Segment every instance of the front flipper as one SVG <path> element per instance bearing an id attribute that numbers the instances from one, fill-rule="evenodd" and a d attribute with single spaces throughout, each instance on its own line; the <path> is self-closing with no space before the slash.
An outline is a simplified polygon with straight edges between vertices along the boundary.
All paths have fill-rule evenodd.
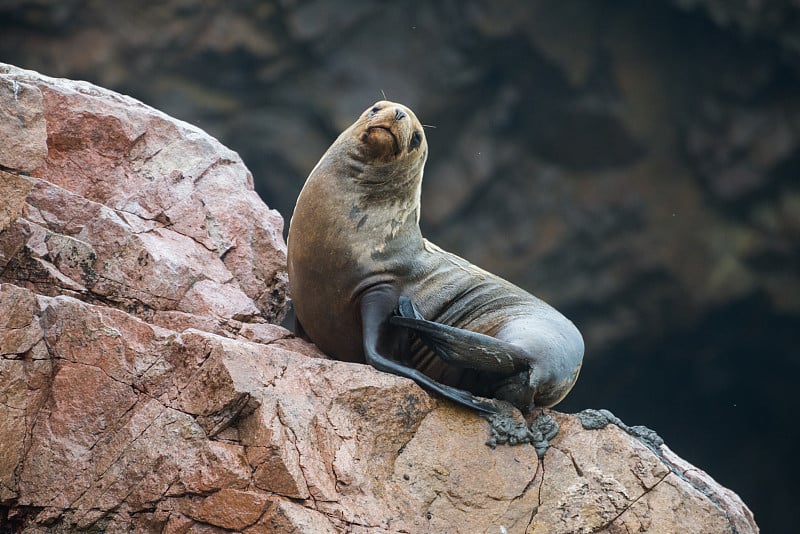
<path id="1" fill-rule="evenodd" d="M 295 315 L 294 326 L 294 333 L 295 337 L 297 337 L 306 341 L 311 342 L 310 338 L 306 333 L 302 325 L 297 317 Z"/>
<path id="2" fill-rule="evenodd" d="M 391 317 L 390 323 L 397 326 L 402 326 L 413 330 L 427 346 L 446 362 L 455 366 L 507 375 L 526 368 L 529 361 L 524 351 L 516 346 L 490 336 L 426 320 L 421 315 L 411 300 L 405 296 L 400 296 L 398 302 L 398 315 Z"/>
<path id="3" fill-rule="evenodd" d="M 364 351 L 367 362 L 378 370 L 391 373 L 414 380 L 417 384 L 426 389 L 432 391 L 460 404 L 484 413 L 493 413 L 497 411 L 495 407 L 487 403 L 481 402 L 479 398 L 474 396 L 468 392 L 437 382 L 416 369 L 408 367 L 383 355 L 382 352 L 392 351 L 392 337 L 388 330 L 389 324 L 388 320 L 394 310 L 397 299 L 396 293 L 389 285 L 379 285 L 367 291 L 361 298 L 360 304 L 362 320 L 362 331 Z"/>

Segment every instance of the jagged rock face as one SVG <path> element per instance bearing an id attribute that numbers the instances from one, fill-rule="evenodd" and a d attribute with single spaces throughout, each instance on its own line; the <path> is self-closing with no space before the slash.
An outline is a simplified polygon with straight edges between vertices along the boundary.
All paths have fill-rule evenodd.
<path id="1" fill-rule="evenodd" d="M 0 301 L 4 314 L 0 329 L 0 368 L 2 459 L 0 466 L 0 495 L 6 526 L 28 533 L 64 529 L 92 529 L 105 531 L 184 532 L 191 528 L 211 532 L 501 532 L 554 533 L 652 531 L 689 532 L 758 532 L 742 501 L 664 448 L 657 454 L 616 427 L 585 431 L 576 417 L 553 413 L 562 429 L 541 462 L 532 446 L 488 448 L 486 421 L 460 407 L 436 402 L 411 382 L 361 366 L 312 357 L 291 350 L 298 341 L 277 337 L 257 343 L 190 329 L 179 332 L 156 327 L 115 308 L 87 304 L 70 297 L 45 297 L 11 284 L 1 284 Z"/>
<path id="2" fill-rule="evenodd" d="M 185 316 L 204 319 L 223 328 L 236 328 L 235 321 L 278 320 L 282 317 L 286 294 L 285 252 L 280 215 L 263 204 L 253 190 L 252 177 L 236 154 L 191 126 L 169 118 L 137 102 L 90 85 L 37 78 L 18 72 L 0 79 L 0 93 L 5 107 L 0 117 L 0 139 L 6 148 L 0 156 L 4 202 L 2 218 L 3 243 L 0 252 L 0 280 L 11 280 L 44 295 L 69 295 L 91 302 L 104 302 L 160 324 L 180 324 Z"/>
<path id="3" fill-rule="evenodd" d="M 411 382 L 361 365 L 332 361 L 272 323 L 281 317 L 285 287 L 285 259 L 280 217 L 261 203 L 238 156 L 202 132 L 132 100 L 85 83 L 56 80 L 0 64 L 0 139 L 9 140 L 2 154 L 0 230 L 0 529 L 28 533 L 72 531 L 205 532 L 619 532 L 647 530 L 685 532 L 758 532 L 751 513 L 738 497 L 662 447 L 650 449 L 615 425 L 587 431 L 575 417 L 552 412 L 562 429 L 541 461 L 532 445 L 488 447 L 489 423 L 475 414 L 431 397 Z"/>

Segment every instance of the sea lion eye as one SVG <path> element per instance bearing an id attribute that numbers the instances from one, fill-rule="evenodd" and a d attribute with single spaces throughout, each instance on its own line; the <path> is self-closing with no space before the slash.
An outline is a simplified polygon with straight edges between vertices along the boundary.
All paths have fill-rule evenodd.
<path id="1" fill-rule="evenodd" d="M 375 115 L 381 108 L 380 106 L 376 106 L 372 107 L 368 114 L 368 117 L 371 117 Z"/>
<path id="2" fill-rule="evenodd" d="M 419 147 L 422 139 L 421 135 L 418 131 L 414 131 L 411 137 L 409 144 L 409 152 Z"/>

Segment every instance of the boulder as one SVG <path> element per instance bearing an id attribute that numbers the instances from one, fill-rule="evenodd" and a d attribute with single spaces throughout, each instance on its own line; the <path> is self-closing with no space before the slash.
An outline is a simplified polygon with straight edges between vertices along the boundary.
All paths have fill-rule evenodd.
<path id="1" fill-rule="evenodd" d="M 132 99 L 88 84 L 46 78 L 6 66 L 0 66 L 0 142 L 5 142 L 0 164 L 4 202 L 0 223 L 4 237 L 0 251 L 0 280 L 11 281 L 42 295 L 69 295 L 88 302 L 102 302 L 158 324 L 181 327 L 202 322 L 205 328 L 235 331 L 240 321 L 278 321 L 282 318 L 286 292 L 285 251 L 280 214 L 267 208 L 253 190 L 253 179 L 238 155 L 195 127 L 171 118 Z"/>
<path id="2" fill-rule="evenodd" d="M 488 447 L 489 422 L 469 411 L 429 395 L 410 381 L 357 364 L 332 361 L 278 325 L 286 302 L 285 248 L 280 215 L 266 207 L 253 192 L 252 179 L 238 156 L 199 130 L 131 99 L 86 83 L 57 80 L 2 64 L 0 68 L 0 139 L 7 140 L 0 161 L 0 495 L 0 531 L 35 533 L 72 531 L 374 533 L 407 532 L 758 532 L 751 513 L 737 496 L 657 442 L 607 414 L 602 424 L 588 424 L 589 417 L 548 411 L 561 428 L 541 459 L 532 445 Z"/>

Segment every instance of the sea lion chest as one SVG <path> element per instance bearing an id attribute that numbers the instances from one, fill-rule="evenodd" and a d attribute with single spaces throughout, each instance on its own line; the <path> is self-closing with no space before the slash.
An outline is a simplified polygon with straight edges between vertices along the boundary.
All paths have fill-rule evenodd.
<path id="1" fill-rule="evenodd" d="M 399 289 L 405 285 L 403 281 L 418 278 L 421 265 L 414 259 L 422 247 L 418 229 L 409 232 L 403 223 L 409 217 L 415 217 L 415 211 L 398 204 L 371 205 L 355 190 L 329 179 L 309 180 L 301 193 L 291 222 L 288 243 L 288 265 L 291 293 L 296 315 L 307 335 L 322 351 L 339 360 L 364 362 L 359 297 L 366 289 L 377 284 L 389 284 Z"/>

